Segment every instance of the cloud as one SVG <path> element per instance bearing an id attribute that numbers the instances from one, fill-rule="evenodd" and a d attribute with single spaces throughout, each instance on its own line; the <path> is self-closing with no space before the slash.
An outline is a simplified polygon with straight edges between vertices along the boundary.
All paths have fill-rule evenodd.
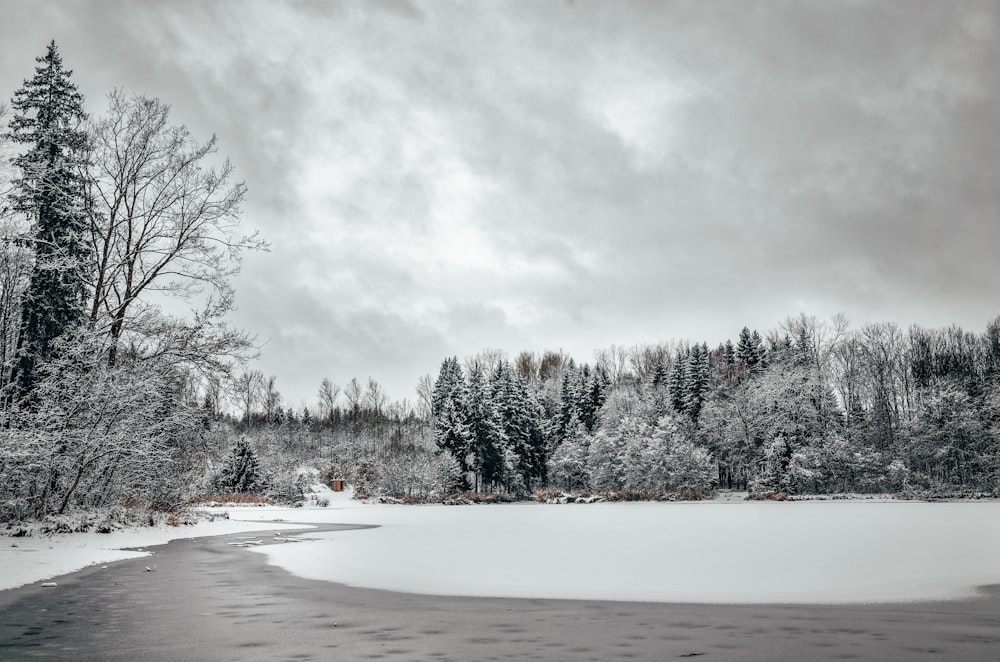
<path id="1" fill-rule="evenodd" d="M 991 265 L 1000 227 L 996 164 L 1000 162 L 1000 135 L 995 129 L 1000 73 L 997 7 L 992 2 L 531 2 L 490 3 L 171 2 L 13 3 L 3 36 L 10 56 L 0 66 L 1 81 L 13 91 L 49 38 L 55 36 L 95 110 L 101 93 L 119 84 L 172 102 L 175 119 L 205 138 L 213 132 L 251 188 L 244 219 L 269 237 L 273 251 L 248 258 L 237 285 L 240 324 L 269 339 L 261 360 L 294 401 L 311 399 L 319 379 L 375 376 L 395 395 L 408 395 L 420 374 L 436 371 L 442 357 L 497 346 L 511 351 L 565 347 L 585 361 L 598 346 L 685 337 L 713 342 L 734 336 L 743 325 L 765 329 L 801 309 L 820 316 L 843 310 L 855 318 L 981 327 L 992 316 L 1000 277 Z"/>

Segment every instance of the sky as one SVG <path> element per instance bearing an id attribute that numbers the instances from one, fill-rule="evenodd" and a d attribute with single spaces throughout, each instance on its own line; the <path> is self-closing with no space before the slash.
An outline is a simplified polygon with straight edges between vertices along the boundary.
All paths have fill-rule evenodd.
<path id="1" fill-rule="evenodd" d="M 0 0 L 0 98 L 10 98 L 54 38 L 93 115 L 100 116 L 112 88 L 159 98 L 172 105 L 171 119 L 202 139 L 214 134 L 249 189 L 242 221 L 270 241 L 270 252 L 247 255 L 235 284 L 238 308 L 229 319 L 264 343 L 253 367 L 275 377 L 288 405 L 314 405 L 319 382 L 378 379 L 392 399 L 413 399 L 418 378 L 438 371 L 442 359 L 497 348 L 510 353 L 561 349 L 586 362 L 601 348 L 676 340 L 722 342 L 746 326 L 765 331 L 802 312 L 824 320 L 841 311 L 857 326 L 878 320 L 941 327 L 955 323 L 979 332 L 999 313 L 1000 171 L 1000 3 L 960 1 L 657 1 L 323 2 L 78 0 L 72 2 Z"/>

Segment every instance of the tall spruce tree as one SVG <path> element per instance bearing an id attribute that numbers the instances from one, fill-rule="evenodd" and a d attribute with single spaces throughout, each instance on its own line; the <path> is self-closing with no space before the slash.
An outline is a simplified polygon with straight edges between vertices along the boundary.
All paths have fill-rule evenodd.
<path id="1" fill-rule="evenodd" d="M 684 413 L 687 399 L 688 367 L 689 349 L 679 349 L 676 354 L 674 362 L 671 369 L 668 384 L 668 389 L 671 405 L 676 412 L 680 413 Z"/>
<path id="2" fill-rule="evenodd" d="M 703 343 L 693 345 L 687 358 L 687 373 L 684 387 L 686 391 L 683 395 L 683 410 L 695 423 L 698 419 L 709 387 L 709 360 L 707 344 Z"/>
<path id="3" fill-rule="evenodd" d="M 469 470 L 468 461 L 472 436 L 468 423 L 468 400 L 465 379 L 457 357 L 444 359 L 434 387 L 433 400 L 433 411 L 435 423 L 434 436 L 438 448 L 451 454 L 459 464 L 463 483 L 461 487 L 466 490 L 466 474 Z"/>
<path id="4" fill-rule="evenodd" d="M 12 380 L 20 397 L 29 396 L 35 385 L 37 364 L 52 357 L 55 339 L 81 323 L 84 317 L 88 255 L 84 235 L 86 229 L 85 160 L 87 135 L 82 126 L 86 118 L 83 108 L 83 98 L 70 78 L 72 72 L 64 68 L 56 44 L 51 41 L 45 56 L 39 57 L 34 77 L 26 81 L 12 98 L 13 115 L 7 136 L 13 142 L 27 147 L 13 162 L 18 172 L 12 197 L 13 209 L 24 215 L 32 224 L 32 243 L 35 258 L 28 286 L 22 304 L 22 319 Z"/>
<path id="5" fill-rule="evenodd" d="M 751 333 L 747 326 L 740 331 L 739 339 L 735 354 L 736 360 L 742 364 L 749 375 L 757 375 L 765 368 L 763 342 L 759 334 L 756 330 Z"/>

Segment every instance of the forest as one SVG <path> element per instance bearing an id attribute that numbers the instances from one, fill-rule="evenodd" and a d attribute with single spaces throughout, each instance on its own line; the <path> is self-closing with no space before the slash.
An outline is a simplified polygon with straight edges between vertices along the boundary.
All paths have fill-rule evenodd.
<path id="1" fill-rule="evenodd" d="M 465 358 L 447 357 L 416 385 L 415 400 L 391 401 L 376 379 L 321 382 L 313 409 L 286 408 L 275 378 L 250 367 L 260 348 L 257 339 L 225 322 L 236 301 L 231 283 L 246 252 L 267 250 L 267 242 L 241 224 L 247 190 L 212 138 L 200 140 L 170 119 L 170 106 L 159 99 L 113 90 L 101 115 L 91 118 L 54 41 L 2 113 L 0 182 L 0 521 L 10 522 L 87 509 L 173 512 L 200 500 L 247 495 L 289 504 L 305 499 L 309 485 L 335 477 L 349 480 L 358 496 L 420 501 L 466 493 L 518 500 L 545 490 L 655 498 L 725 489 L 761 494 L 893 493 L 911 497 L 999 495 L 1000 491 L 1000 316 L 980 331 L 873 323 L 852 327 L 844 315 L 825 320 L 798 313 L 762 333 L 746 327 L 720 342 L 664 342 L 597 350 L 591 362 L 579 362 L 560 350 L 524 351 L 512 358 L 496 349 Z"/>

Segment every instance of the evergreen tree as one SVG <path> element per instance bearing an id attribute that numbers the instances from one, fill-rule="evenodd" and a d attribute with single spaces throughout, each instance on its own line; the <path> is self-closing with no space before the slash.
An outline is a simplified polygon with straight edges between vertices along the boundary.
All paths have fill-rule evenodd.
<path id="1" fill-rule="evenodd" d="M 735 356 L 735 349 L 731 341 L 732 340 L 727 339 L 724 348 L 724 359 L 726 367 L 730 367 L 734 365 L 736 359 Z"/>
<path id="2" fill-rule="evenodd" d="M 468 460 L 472 438 L 472 434 L 468 425 L 468 403 L 464 377 L 456 356 L 444 360 L 434 387 L 432 404 L 435 421 L 435 442 L 438 448 L 451 454 L 459 465 L 463 482 L 462 489 L 466 488 L 465 476 L 469 469 Z"/>
<path id="3" fill-rule="evenodd" d="M 559 410 L 557 428 L 557 438 L 560 442 L 573 432 L 572 422 L 580 420 L 581 414 L 578 409 L 579 395 L 575 388 L 578 383 L 574 369 L 565 369 L 562 375 L 559 404 Z"/>
<path id="4" fill-rule="evenodd" d="M 216 487 L 221 491 L 235 493 L 257 493 L 262 492 L 266 485 L 260 466 L 258 455 L 256 451 L 245 438 L 241 438 L 231 451 L 222 470 L 216 479 Z"/>
<path id="5" fill-rule="evenodd" d="M 651 383 L 654 388 L 666 387 L 669 379 L 669 371 L 665 361 L 662 359 L 658 361 L 654 370 Z"/>
<path id="6" fill-rule="evenodd" d="M 669 391 L 671 405 L 675 411 L 680 413 L 684 412 L 687 400 L 688 356 L 688 351 L 678 350 L 671 370 L 668 387 Z"/>
<path id="7" fill-rule="evenodd" d="M 709 387 L 709 358 L 706 344 L 695 344 L 691 349 L 687 361 L 687 372 L 684 386 L 683 403 L 683 410 L 693 421 L 697 421 Z"/>
<path id="8" fill-rule="evenodd" d="M 502 483 L 509 491 L 517 493 L 528 491 L 536 480 L 544 482 L 547 469 L 546 465 L 547 459 L 546 446 L 541 424 L 541 408 L 528 391 L 528 385 L 523 378 L 516 374 L 508 362 L 502 361 L 496 366 L 491 384 L 491 396 L 503 427 L 505 441 L 504 464 L 502 468 Z"/>
<path id="9" fill-rule="evenodd" d="M 483 485 L 494 486 L 502 482 L 504 453 L 507 443 L 503 422 L 479 364 L 470 368 L 466 401 L 467 426 L 473 466 L 471 467 L 482 480 Z"/>
<path id="10" fill-rule="evenodd" d="M 736 348 L 735 357 L 738 362 L 743 365 L 747 374 L 751 376 L 759 374 L 764 369 L 764 351 L 762 339 L 757 331 L 750 332 L 749 328 L 745 327 L 740 332 L 739 340 Z"/>
<path id="11" fill-rule="evenodd" d="M 581 417 L 580 421 L 586 428 L 587 432 L 592 432 L 598 425 L 600 412 L 606 399 L 609 381 L 605 372 L 599 369 L 595 369 L 590 376 L 588 383 L 588 388 L 584 404 L 580 409 Z"/>
<path id="12" fill-rule="evenodd" d="M 35 386 L 37 364 L 53 356 L 55 339 L 79 325 L 84 318 L 85 300 L 85 279 L 88 257 L 84 235 L 86 228 L 85 162 L 86 132 L 80 127 L 85 119 L 82 96 L 70 79 L 72 72 L 64 68 L 54 41 L 49 44 L 46 55 L 38 58 L 35 75 L 12 98 L 14 113 L 7 136 L 12 142 L 27 146 L 27 150 L 12 161 L 19 172 L 12 197 L 13 209 L 31 220 L 35 261 L 22 305 L 22 320 L 18 343 L 19 353 L 12 378 L 21 397 L 29 395 Z"/>

